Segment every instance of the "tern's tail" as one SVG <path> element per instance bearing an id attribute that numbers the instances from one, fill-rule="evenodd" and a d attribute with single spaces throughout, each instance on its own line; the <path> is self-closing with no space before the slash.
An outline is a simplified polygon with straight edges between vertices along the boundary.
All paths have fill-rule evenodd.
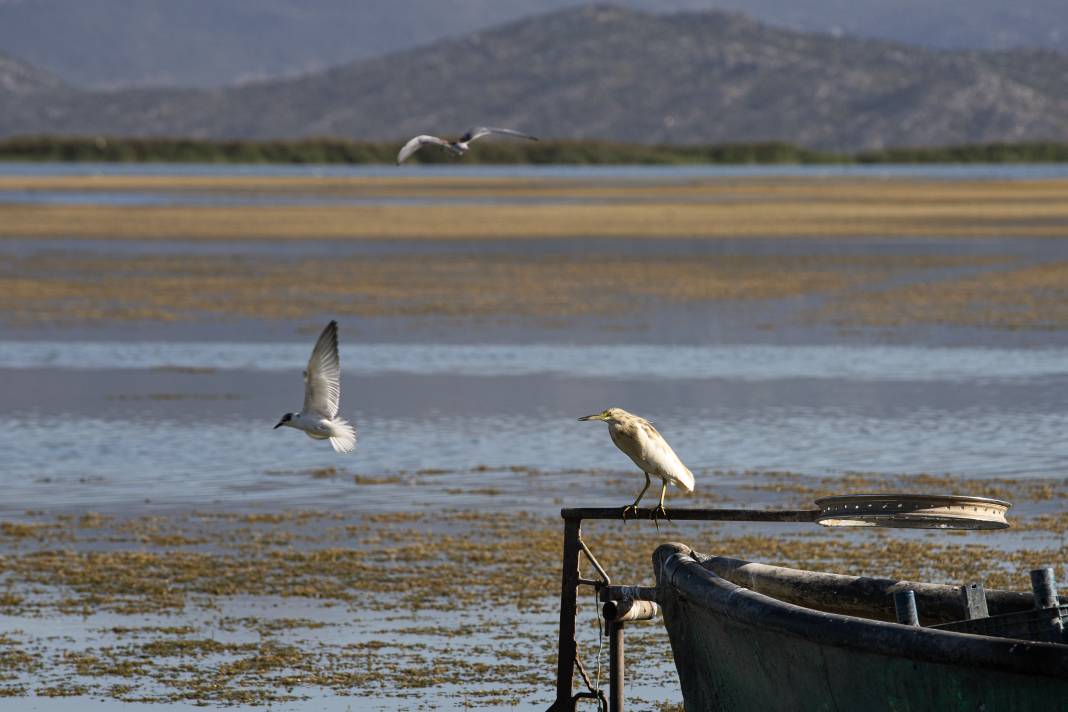
<path id="1" fill-rule="evenodd" d="M 341 418 L 335 418 L 330 421 L 331 435 L 329 439 L 331 444 L 336 452 L 341 453 L 348 453 L 355 449 L 357 440 L 357 434 L 355 428 L 345 420 Z"/>

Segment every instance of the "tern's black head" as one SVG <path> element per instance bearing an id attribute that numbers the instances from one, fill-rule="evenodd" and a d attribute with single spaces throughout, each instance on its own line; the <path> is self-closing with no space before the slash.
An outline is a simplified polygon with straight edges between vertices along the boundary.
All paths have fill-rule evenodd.
<path id="1" fill-rule="evenodd" d="M 284 425 L 292 420 L 294 413 L 287 413 L 282 416 L 279 422 L 274 428 L 275 429 Z"/>

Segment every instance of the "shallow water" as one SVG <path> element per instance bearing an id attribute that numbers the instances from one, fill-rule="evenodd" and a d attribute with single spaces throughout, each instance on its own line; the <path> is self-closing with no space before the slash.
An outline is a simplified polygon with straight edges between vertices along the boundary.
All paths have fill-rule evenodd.
<path id="1" fill-rule="evenodd" d="M 134 190 L 109 190 L 91 191 L 34 189 L 30 190 L 0 190 L 0 204 L 11 203 L 49 205 L 163 206 L 280 206 L 381 205 L 395 205 L 416 207 L 441 204 L 492 205 L 554 204 L 590 202 L 582 198 L 555 197 L 551 198 L 527 197 L 449 196 L 439 198 L 383 196 L 364 197 L 350 196 L 341 197 L 321 196 L 249 195 L 227 193 L 201 193 L 190 191 L 157 192 Z"/>
<path id="2" fill-rule="evenodd" d="M 576 417 L 618 404 L 651 417 L 693 470 L 788 469 L 818 475 L 850 471 L 889 473 L 952 473 L 973 476 L 1062 477 L 1068 444 L 1068 349 L 946 348 L 883 345 L 789 346 L 759 345 L 686 346 L 361 344 L 343 345 L 343 414 L 357 422 L 361 441 L 355 457 L 339 458 L 326 446 L 289 429 L 272 430 L 280 415 L 301 405 L 299 371 L 307 353 L 307 343 L 175 342 L 0 342 L 0 372 L 5 383 L 5 412 L 0 415 L 0 448 L 4 453 L 5 510 L 83 505 L 107 510 L 128 504 L 300 506 L 374 508 L 391 501 L 415 506 L 442 497 L 467 505 L 480 503 L 465 491 L 492 488 L 485 502 L 551 512 L 557 499 L 604 491 L 565 475 L 547 476 L 545 491 L 531 492 L 508 472 L 510 467 L 537 468 L 551 473 L 603 468 L 630 472 L 630 463 L 611 446 L 602 425 L 577 423 Z M 399 481 L 368 488 L 353 484 L 353 474 L 397 473 Z M 449 471 L 417 485 L 416 471 L 429 468 Z M 337 476 L 314 478 L 308 470 L 342 467 Z"/>
<path id="3" fill-rule="evenodd" d="M 695 345 L 609 344 L 411 344 L 377 343 L 346 345 L 345 374 L 361 376 L 395 373 L 422 375 L 519 376 L 542 374 L 575 378 L 608 378 L 626 381 L 712 379 L 731 381 L 773 381 L 785 379 L 826 379 L 850 381 L 901 381 L 983 383 L 990 381 L 1024 381 L 1068 375 L 1068 348 L 925 347 L 885 344 L 792 345 L 755 344 Z M 119 370 L 201 369 L 248 371 L 290 371 L 302 361 L 309 346 L 302 342 L 245 343 L 224 342 L 0 341 L 0 369 Z"/>
<path id="4" fill-rule="evenodd" d="M 341 659 L 353 667 L 388 669 L 398 665 L 411 666 L 432 657 L 448 659 L 462 656 L 469 663 L 497 664 L 502 628 L 495 628 L 492 611 L 469 611 L 462 619 L 445 617 L 438 611 L 407 611 L 395 616 L 364 616 L 358 608 L 322 604 L 317 601 L 263 596 L 259 597 L 233 597 L 222 601 L 218 608 L 206 610 L 193 606 L 177 615 L 118 615 L 109 613 L 51 616 L 33 623 L 34 647 L 45 656 L 62 659 L 65 649 L 87 649 L 95 653 L 113 647 L 135 647 L 154 638 L 151 634 L 115 635 L 111 628 L 135 629 L 142 626 L 192 626 L 202 632 L 181 637 L 229 643 L 260 643 L 260 634 L 237 626 L 220 627 L 220 620 L 302 619 L 324 625 L 313 629 L 299 627 L 271 637 L 278 643 L 332 654 L 335 667 Z M 402 698 L 421 697 L 438 707 L 468 707 L 464 686 L 438 683 L 429 691 L 406 695 L 392 686 L 376 695 L 370 689 L 347 695 L 319 686 L 292 686 L 285 692 L 296 699 L 262 705 L 216 703 L 212 706 L 234 709 L 264 709 L 342 712 L 350 710 L 394 710 L 405 707 Z M 70 698 L 37 696 L 0 698 L 0 710 L 94 710 L 98 709 L 149 710 L 189 709 L 190 705 L 155 701 L 144 703 L 94 699 L 79 695 Z M 509 626 L 522 626 L 527 635 L 511 644 L 510 653 L 532 657 L 540 652 L 537 636 L 552 637 L 558 620 L 552 613 L 511 611 Z M 473 698 L 497 691 L 498 698 L 519 695 L 526 703 L 546 706 L 549 692 L 547 687 L 531 695 L 529 681 L 512 686 L 495 675 Z M 662 660 L 655 666 L 630 680 L 629 699 L 661 696 L 659 683 L 666 666 Z M 72 678 L 66 671 L 57 671 L 15 676 L 12 682 L 38 686 L 71 684 Z M 0 631 L 19 640 L 26 635 L 24 618 L 0 615 Z M 123 677 L 91 676 L 81 681 L 100 687 L 131 682 Z M 236 658 L 232 655 L 216 654 L 196 657 L 196 665 L 205 667 Z M 144 692 L 165 695 L 169 690 L 164 685 L 141 684 Z M 488 710 L 514 710 L 513 704 L 486 704 L 484 700 L 477 708 Z M 384 646 L 367 652 L 354 647 L 370 643 Z M 607 675 L 607 644 L 602 655 L 603 674 Z M 490 630 L 472 635 L 470 628 Z M 583 643 L 591 636 L 583 630 Z M 425 635 L 428 628 L 438 635 Z M 434 665 L 448 665 L 439 659 Z"/>

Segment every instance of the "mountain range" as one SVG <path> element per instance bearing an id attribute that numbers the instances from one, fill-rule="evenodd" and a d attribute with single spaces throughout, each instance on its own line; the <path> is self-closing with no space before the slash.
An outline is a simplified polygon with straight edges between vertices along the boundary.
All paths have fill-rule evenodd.
<path id="1" fill-rule="evenodd" d="M 781 140 L 809 147 L 840 150 L 995 141 L 1068 140 L 1068 56 L 1048 50 L 949 51 L 825 33 L 805 33 L 773 27 L 741 15 L 714 11 L 655 15 L 614 6 L 584 6 L 529 18 L 429 45 L 298 76 L 214 89 L 135 89 L 87 91 L 62 84 L 52 75 L 0 57 L 0 92 L 19 92 L 17 101 L 0 98 L 0 135 L 57 133 L 64 134 L 159 135 L 210 138 L 275 138 L 330 136 L 364 139 L 396 139 L 422 132 L 458 132 L 475 123 L 502 125 L 548 137 L 587 138 L 653 143 L 709 143 Z"/>
<path id="2" fill-rule="evenodd" d="M 0 48 L 81 87 L 112 88 L 131 86 L 223 86 L 239 82 L 296 75 L 403 50 L 523 18 L 579 5 L 585 0 L 257 0 L 0 0 Z M 780 28 L 891 40 L 933 48 L 968 49 L 1048 48 L 1068 52 L 1068 14 L 1063 0 L 615 0 L 628 8 L 650 12 L 725 10 L 743 13 Z"/>
<path id="3" fill-rule="evenodd" d="M 48 72 L 43 71 L 15 58 L 0 52 L 0 96 L 6 97 L 12 100 L 19 96 L 61 90 L 65 88 L 64 82 L 58 77 Z"/>

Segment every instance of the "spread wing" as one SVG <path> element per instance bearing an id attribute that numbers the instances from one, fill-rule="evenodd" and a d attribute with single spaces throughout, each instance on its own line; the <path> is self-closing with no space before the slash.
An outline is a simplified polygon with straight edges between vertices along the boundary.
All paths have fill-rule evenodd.
<path id="1" fill-rule="evenodd" d="M 331 321 L 322 332 L 315 345 L 305 372 L 305 396 L 302 412 L 317 414 L 332 420 L 337 414 L 339 408 L 340 390 L 340 366 L 338 348 L 337 321 Z"/>
<path id="2" fill-rule="evenodd" d="M 462 142 L 470 142 L 487 135 L 494 134 L 506 135 L 536 141 L 540 140 L 537 137 L 506 128 L 482 127 L 473 127 L 466 132 L 460 140 Z"/>
<path id="3" fill-rule="evenodd" d="M 408 141 L 400 150 L 397 157 L 397 164 L 399 165 L 424 145 L 431 144 L 437 145 L 443 147 L 448 147 L 450 143 L 437 137 L 428 135 L 419 135 Z"/>

